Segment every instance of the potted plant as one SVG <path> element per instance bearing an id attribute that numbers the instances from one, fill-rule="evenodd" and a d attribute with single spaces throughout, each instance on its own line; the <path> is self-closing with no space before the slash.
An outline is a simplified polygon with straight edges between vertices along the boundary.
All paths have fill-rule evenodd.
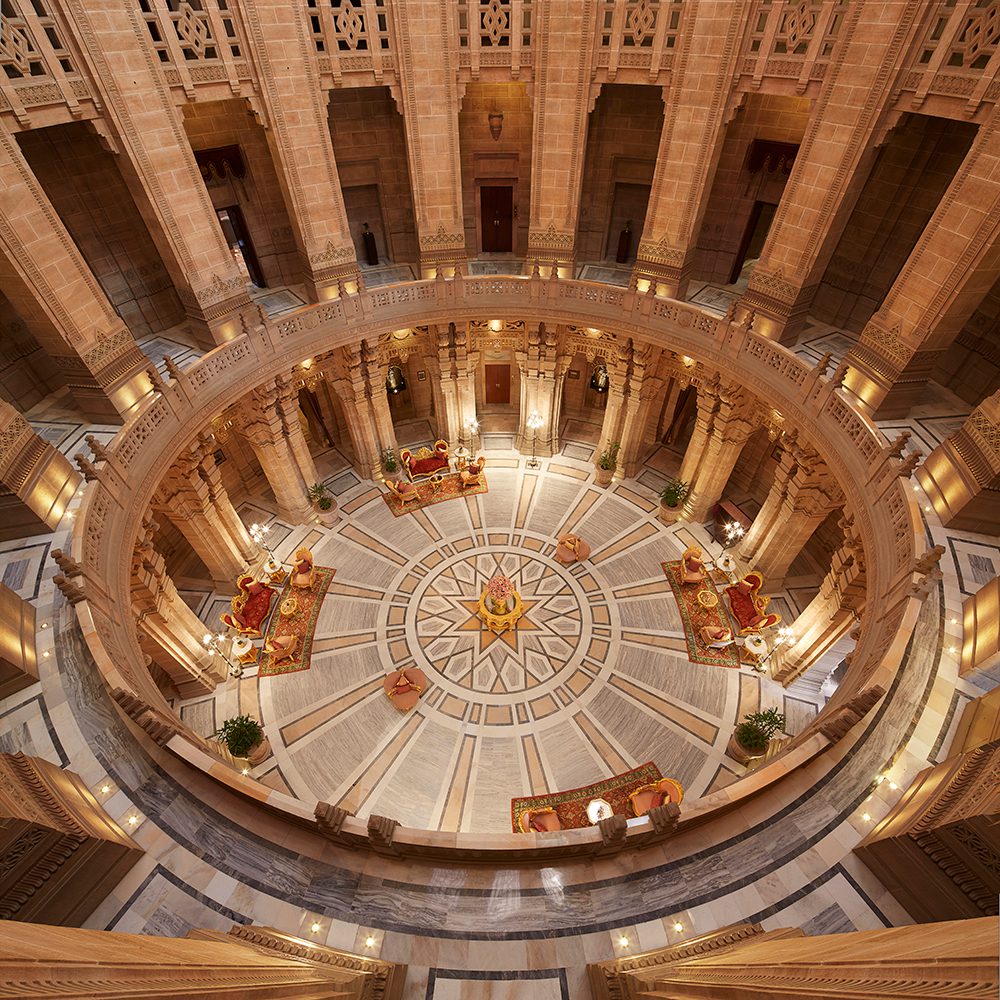
<path id="1" fill-rule="evenodd" d="M 666 524 L 673 524 L 680 516 L 683 502 L 689 490 L 689 484 L 681 479 L 674 477 L 668 480 L 660 495 L 659 519 Z"/>
<path id="2" fill-rule="evenodd" d="M 318 482 L 309 487 L 308 494 L 314 505 L 318 518 L 323 525 L 329 527 L 337 521 L 336 508 L 336 502 L 328 485 L 324 482 Z"/>
<path id="3" fill-rule="evenodd" d="M 392 449 L 387 448 L 381 452 L 380 461 L 383 472 L 386 479 L 398 479 L 400 472 L 400 462 L 397 453 Z"/>
<path id="4" fill-rule="evenodd" d="M 611 442 L 600 455 L 597 461 L 596 485 L 605 487 L 611 484 L 617 465 L 617 459 L 620 449 L 620 442 Z"/>
<path id="5" fill-rule="evenodd" d="M 214 733 L 214 737 L 226 746 L 233 757 L 243 759 L 252 767 L 264 760 L 270 753 L 270 748 L 260 723 L 248 715 L 242 715 L 225 720 L 220 728 Z"/>
<path id="6" fill-rule="evenodd" d="M 741 764 L 748 764 L 752 760 L 764 755 L 774 734 L 783 730 L 785 725 L 785 716 L 773 708 L 764 711 L 746 714 L 743 721 L 736 726 L 727 746 L 726 754 Z"/>

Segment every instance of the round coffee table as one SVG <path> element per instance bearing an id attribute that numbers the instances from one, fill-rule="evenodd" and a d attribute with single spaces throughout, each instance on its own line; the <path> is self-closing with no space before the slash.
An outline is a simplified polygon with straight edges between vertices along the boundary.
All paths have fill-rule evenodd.
<path id="1" fill-rule="evenodd" d="M 296 595 L 291 595 L 281 602 L 279 609 L 280 615 L 284 617 L 290 617 L 297 612 L 299 605 Z"/>
<path id="2" fill-rule="evenodd" d="M 696 598 L 699 604 L 705 609 L 716 607 L 719 603 L 717 594 L 712 591 L 706 589 L 698 592 Z"/>
<path id="3" fill-rule="evenodd" d="M 601 798 L 595 798 L 589 801 L 586 808 L 586 813 L 589 821 L 595 825 L 602 820 L 607 819 L 614 815 L 614 811 L 611 805 L 605 800 Z"/>

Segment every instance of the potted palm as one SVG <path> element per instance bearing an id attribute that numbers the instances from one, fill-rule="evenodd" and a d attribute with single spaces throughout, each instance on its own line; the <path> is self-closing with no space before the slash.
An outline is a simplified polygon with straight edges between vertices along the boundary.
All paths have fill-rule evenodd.
<path id="1" fill-rule="evenodd" d="M 328 485 L 324 482 L 318 482 L 309 487 L 308 494 L 313 503 L 319 521 L 325 526 L 330 527 L 337 521 L 336 508 L 336 502 Z"/>
<path id="2" fill-rule="evenodd" d="M 675 477 L 669 479 L 660 494 L 659 519 L 666 524 L 672 524 L 680 517 L 683 502 L 689 490 L 689 483 Z"/>
<path id="3" fill-rule="evenodd" d="M 270 747 L 260 723 L 248 715 L 242 715 L 225 720 L 220 728 L 214 733 L 214 737 L 225 745 L 231 755 L 235 758 L 246 761 L 249 767 L 256 766 L 270 755 Z"/>
<path id="4" fill-rule="evenodd" d="M 786 718 L 773 707 L 763 712 L 748 713 L 743 721 L 736 726 L 727 746 L 726 754 L 741 764 L 748 764 L 754 759 L 764 755 L 773 736 L 784 729 Z"/>
<path id="5" fill-rule="evenodd" d="M 380 453 L 380 462 L 385 479 L 390 479 L 395 480 L 399 478 L 400 472 L 400 462 L 397 453 L 392 449 L 387 448 Z"/>
<path id="6" fill-rule="evenodd" d="M 600 455 L 597 461 L 596 485 L 606 487 L 612 482 L 617 465 L 617 459 L 620 449 L 620 442 L 611 442 Z"/>

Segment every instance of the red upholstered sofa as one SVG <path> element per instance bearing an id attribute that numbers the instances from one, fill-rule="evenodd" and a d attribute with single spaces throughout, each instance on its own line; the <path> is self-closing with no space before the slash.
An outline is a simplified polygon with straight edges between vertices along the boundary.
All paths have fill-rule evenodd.
<path id="1" fill-rule="evenodd" d="M 760 573 L 752 572 L 735 584 L 725 588 L 731 612 L 740 627 L 740 635 L 757 632 L 776 624 L 781 620 L 778 614 L 765 612 L 770 598 L 766 596 L 760 596 L 759 591 L 763 584 L 763 578 Z"/>
<path id="2" fill-rule="evenodd" d="M 426 448 L 418 449 L 415 454 L 408 449 L 401 450 L 400 456 L 404 470 L 411 481 L 421 478 L 430 476 L 438 472 L 445 471 L 449 468 L 449 455 L 448 444 L 442 440 L 437 440 L 433 450 Z"/>
<path id="3" fill-rule="evenodd" d="M 253 579 L 252 575 L 246 574 L 239 577 L 237 581 L 238 594 L 232 599 L 232 613 L 223 614 L 220 619 L 224 624 L 236 630 L 239 634 L 254 637 L 261 636 L 260 627 L 268 615 L 272 598 L 275 592 L 273 588 Z"/>

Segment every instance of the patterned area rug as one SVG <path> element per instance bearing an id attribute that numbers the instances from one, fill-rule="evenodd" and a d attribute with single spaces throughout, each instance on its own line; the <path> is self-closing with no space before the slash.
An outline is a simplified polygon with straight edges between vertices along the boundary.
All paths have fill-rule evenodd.
<path id="1" fill-rule="evenodd" d="M 594 798 L 606 799 L 615 813 L 631 817 L 631 808 L 627 796 L 639 787 L 659 780 L 663 776 L 654 763 L 648 762 L 632 770 L 580 788 L 534 796 L 511 798 L 511 819 L 513 832 L 520 832 L 517 821 L 524 809 L 554 808 L 563 829 L 584 828 L 592 825 L 586 814 L 586 806 Z"/>
<path id="2" fill-rule="evenodd" d="M 485 472 L 480 476 L 480 485 L 463 488 L 460 484 L 460 476 L 457 472 L 443 476 L 440 484 L 436 486 L 426 479 L 415 483 L 419 499 L 415 501 L 409 501 L 403 507 L 393 494 L 387 493 L 382 494 L 383 499 L 395 517 L 400 517 L 407 513 L 445 501 L 461 497 L 487 493 L 488 487 Z"/>
<path id="3" fill-rule="evenodd" d="M 707 648 L 701 641 L 699 634 L 700 629 L 707 626 L 718 626 L 732 630 L 732 625 L 723 606 L 721 597 L 710 576 L 700 585 L 680 583 L 680 560 L 661 563 L 670 584 L 681 614 L 688 650 L 688 657 L 693 662 L 735 668 L 740 667 L 740 655 L 736 646 L 714 649 Z M 698 593 L 707 590 L 715 596 L 716 602 L 713 607 L 705 608 L 697 599 Z"/>
<path id="4" fill-rule="evenodd" d="M 335 573 L 336 569 L 315 565 L 316 578 L 310 590 L 296 588 L 293 593 L 289 577 L 285 584 L 270 622 L 265 640 L 265 645 L 276 636 L 295 635 L 300 639 L 295 657 L 283 659 L 276 663 L 274 654 L 262 652 L 258 676 L 271 676 L 304 670 L 310 667 L 311 650 L 319 611 Z M 281 605 L 294 593 L 298 606 L 296 611 L 288 616 L 281 614 Z"/>

